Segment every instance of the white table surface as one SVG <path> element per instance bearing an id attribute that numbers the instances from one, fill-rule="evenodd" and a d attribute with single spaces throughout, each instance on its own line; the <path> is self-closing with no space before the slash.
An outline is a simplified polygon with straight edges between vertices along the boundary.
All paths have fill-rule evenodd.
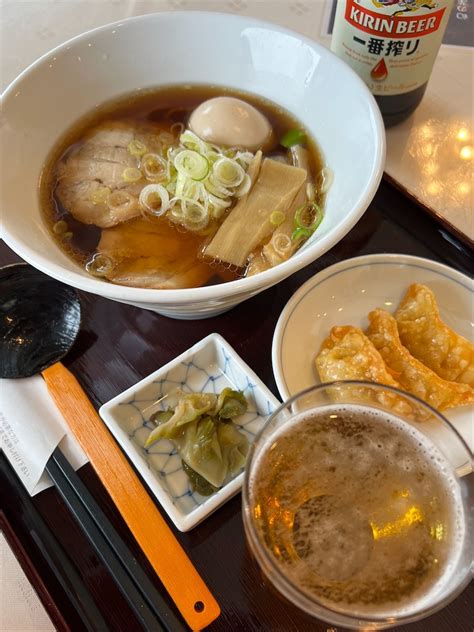
<path id="1" fill-rule="evenodd" d="M 48 615 L 34 590 L 20 566 L 2 533 L 0 533 L 0 632 L 51 632 L 55 629 Z"/>

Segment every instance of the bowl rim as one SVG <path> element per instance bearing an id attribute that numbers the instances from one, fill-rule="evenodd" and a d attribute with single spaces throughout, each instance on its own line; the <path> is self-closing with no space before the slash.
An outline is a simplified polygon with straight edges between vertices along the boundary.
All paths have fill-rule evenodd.
<path id="1" fill-rule="evenodd" d="M 370 186 L 360 193 L 353 207 L 353 211 L 328 233 L 311 245 L 296 253 L 286 261 L 259 274 L 216 285 L 193 288 L 169 289 L 140 288 L 119 285 L 92 278 L 88 279 L 78 272 L 67 270 L 59 263 L 52 262 L 45 256 L 20 241 L 2 224 L 1 236 L 6 244 L 27 262 L 46 274 L 78 289 L 121 301 L 154 304 L 183 304 L 195 301 L 227 298 L 231 295 L 252 295 L 275 284 L 308 265 L 321 256 L 345 236 L 361 217 L 374 197 L 383 174 L 386 151 L 385 129 L 380 111 L 374 97 L 360 77 L 345 63 L 321 44 L 295 31 L 271 22 L 255 18 L 221 12 L 203 11 L 170 11 L 146 14 L 120 20 L 93 28 L 69 39 L 43 54 L 23 70 L 5 89 L 0 97 L 3 102 L 16 93 L 21 82 L 30 74 L 47 62 L 53 54 L 70 49 L 72 45 L 79 45 L 91 37 L 95 37 L 113 28 L 118 28 L 128 24 L 154 20 L 161 22 L 186 19 L 220 19 L 238 24 L 256 26 L 295 37 L 317 52 L 332 57 L 334 63 L 350 75 L 366 95 L 378 142 L 375 143 L 372 174 Z M 314 258 L 313 247 L 318 244 L 319 254 Z"/>

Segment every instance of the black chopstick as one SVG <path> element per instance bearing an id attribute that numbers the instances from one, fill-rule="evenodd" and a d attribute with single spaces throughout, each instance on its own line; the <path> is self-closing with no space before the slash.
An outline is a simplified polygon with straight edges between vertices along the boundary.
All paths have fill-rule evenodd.
<path id="1" fill-rule="evenodd" d="M 138 618 L 145 630 L 164 630 L 171 631 L 187 630 L 138 564 L 135 558 L 116 531 L 60 450 L 56 448 L 49 460 L 46 468 L 63 499 L 86 535 L 97 554 L 108 569 L 118 587 Z"/>
<path id="2" fill-rule="evenodd" d="M 95 523 L 90 517 L 76 493 L 62 473 L 55 460 L 54 454 L 47 462 L 46 469 L 61 496 L 89 540 L 97 554 L 109 571 L 117 586 L 132 609 L 145 630 L 165 630 L 158 622 L 154 614 L 145 603 L 142 596 L 109 546 Z"/>

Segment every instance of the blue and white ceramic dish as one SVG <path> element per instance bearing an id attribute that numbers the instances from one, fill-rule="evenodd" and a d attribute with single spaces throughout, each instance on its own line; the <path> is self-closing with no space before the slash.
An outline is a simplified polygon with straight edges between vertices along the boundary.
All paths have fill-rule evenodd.
<path id="1" fill-rule="evenodd" d="M 280 403 L 263 383 L 219 334 L 211 334 L 182 354 L 132 387 L 102 406 L 99 412 L 108 427 L 179 530 L 188 531 L 199 523 L 240 490 L 243 478 L 243 470 L 210 497 L 204 497 L 192 491 L 178 454 L 169 440 L 162 439 L 146 449 L 144 445 L 149 432 L 154 426 L 149 420 L 153 413 L 175 403 L 176 388 L 186 392 L 211 392 L 218 393 L 227 387 L 243 391 L 249 403 L 247 412 L 235 421 L 251 442 L 268 417 Z"/>

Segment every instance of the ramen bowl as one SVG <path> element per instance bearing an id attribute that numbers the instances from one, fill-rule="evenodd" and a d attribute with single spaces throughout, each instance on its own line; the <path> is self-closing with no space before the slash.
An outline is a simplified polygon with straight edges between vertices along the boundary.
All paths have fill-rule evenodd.
<path id="1" fill-rule="evenodd" d="M 43 56 L 23 72 L 4 92 L 2 137 L 0 146 L 2 166 L 0 197 L 3 221 L 2 239 L 22 258 L 45 273 L 78 289 L 181 319 L 205 318 L 225 311 L 282 280 L 312 262 L 337 243 L 359 219 L 373 198 L 382 175 L 385 153 L 384 127 L 377 105 L 365 85 L 349 67 L 320 45 L 284 28 L 241 16 L 213 13 L 177 12 L 142 16 L 102 27 L 76 37 Z M 217 285 L 189 289 L 159 290 L 120 286 L 91 276 L 61 250 L 52 237 L 43 219 L 38 193 L 38 182 L 49 153 L 68 128 L 99 105 L 124 95 L 155 87 L 185 84 L 203 84 L 233 88 L 258 95 L 275 103 L 295 116 L 319 145 L 326 165 L 333 171 L 334 179 L 326 199 L 324 220 L 319 228 L 297 253 L 285 262 L 257 275 Z"/>

